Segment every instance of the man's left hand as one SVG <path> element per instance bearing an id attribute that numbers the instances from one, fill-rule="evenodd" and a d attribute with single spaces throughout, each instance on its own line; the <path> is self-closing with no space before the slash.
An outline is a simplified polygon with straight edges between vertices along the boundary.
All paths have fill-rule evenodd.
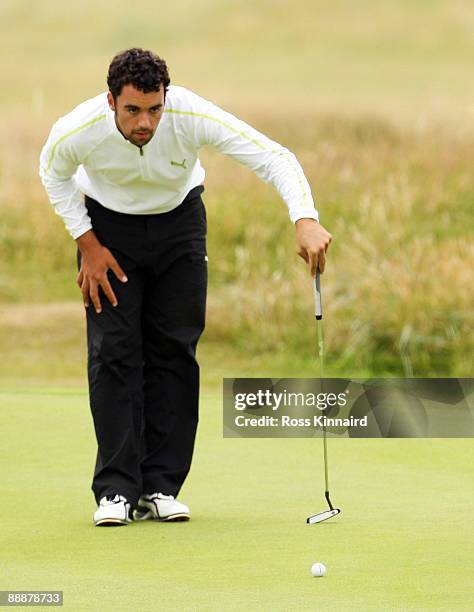
<path id="1" fill-rule="evenodd" d="M 314 277 L 319 266 L 320 274 L 324 272 L 326 260 L 326 252 L 332 240 L 331 234 L 314 219 L 305 218 L 297 220 L 295 224 L 296 228 L 297 252 L 309 265 L 311 274 Z"/>

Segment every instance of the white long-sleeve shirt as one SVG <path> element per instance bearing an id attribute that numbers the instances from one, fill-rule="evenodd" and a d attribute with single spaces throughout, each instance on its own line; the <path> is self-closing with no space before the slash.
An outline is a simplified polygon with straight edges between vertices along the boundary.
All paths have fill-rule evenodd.
<path id="1" fill-rule="evenodd" d="M 318 218 L 308 182 L 294 154 L 247 124 L 189 90 L 179 86 L 170 86 L 166 95 L 164 113 L 151 140 L 141 148 L 126 140 L 116 126 L 114 112 L 109 108 L 106 92 L 85 101 L 55 123 L 40 156 L 40 177 L 57 214 L 61 216 L 73 238 L 77 238 L 93 227 L 84 202 L 83 194 L 90 196 L 105 207 L 115 211 L 132 214 L 147 214 L 167 212 L 177 207 L 190 190 L 204 181 L 205 172 L 198 158 L 199 148 L 208 144 L 252 169 L 263 181 L 272 183 L 288 206 L 290 219 L 294 222 L 301 218 Z"/>

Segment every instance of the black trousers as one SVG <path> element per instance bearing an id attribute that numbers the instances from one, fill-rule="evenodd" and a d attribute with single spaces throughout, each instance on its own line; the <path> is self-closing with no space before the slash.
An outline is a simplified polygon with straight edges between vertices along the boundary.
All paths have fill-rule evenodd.
<path id="1" fill-rule="evenodd" d="M 106 494 L 121 493 L 135 506 L 140 494 L 158 491 L 170 495 L 177 495 L 190 469 L 198 420 L 199 368 L 195 355 L 198 340 L 204 328 L 207 285 L 206 217 L 201 195 L 204 188 L 200 186 L 193 189 L 177 208 L 167 213 L 148 215 L 131 215 L 111 211 L 89 197 L 85 200 L 94 231 L 100 242 L 110 250 L 128 277 L 128 282 L 122 284 L 109 269 L 108 277 L 118 301 L 118 307 L 113 307 L 100 289 L 102 312 L 97 314 L 92 304 L 86 310 L 88 350 L 88 372 L 90 403 L 98 446 L 97 456 L 92 488 L 97 502 Z M 78 251 L 78 267 L 81 258 Z"/>

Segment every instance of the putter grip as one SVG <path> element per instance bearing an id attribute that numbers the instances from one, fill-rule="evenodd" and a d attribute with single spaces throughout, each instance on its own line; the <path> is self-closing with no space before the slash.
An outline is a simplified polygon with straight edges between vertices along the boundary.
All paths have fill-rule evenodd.
<path id="1" fill-rule="evenodd" d="M 321 299 L 320 276 L 320 272 L 318 267 L 314 281 L 313 287 L 314 289 L 315 314 L 316 320 L 322 320 L 322 303 Z"/>

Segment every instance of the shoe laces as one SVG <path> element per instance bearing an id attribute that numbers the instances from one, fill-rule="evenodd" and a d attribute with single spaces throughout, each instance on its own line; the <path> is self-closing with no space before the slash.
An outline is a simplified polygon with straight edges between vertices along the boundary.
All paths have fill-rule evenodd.
<path id="1" fill-rule="evenodd" d="M 174 500 L 174 496 L 170 495 L 166 495 L 160 492 L 156 492 L 149 494 L 146 496 L 150 501 L 154 499 L 167 500 L 171 501 Z"/>
<path id="2" fill-rule="evenodd" d="M 101 501 L 101 505 L 108 505 L 115 504 L 126 501 L 126 498 L 118 494 L 112 494 L 110 495 L 106 495 Z"/>

